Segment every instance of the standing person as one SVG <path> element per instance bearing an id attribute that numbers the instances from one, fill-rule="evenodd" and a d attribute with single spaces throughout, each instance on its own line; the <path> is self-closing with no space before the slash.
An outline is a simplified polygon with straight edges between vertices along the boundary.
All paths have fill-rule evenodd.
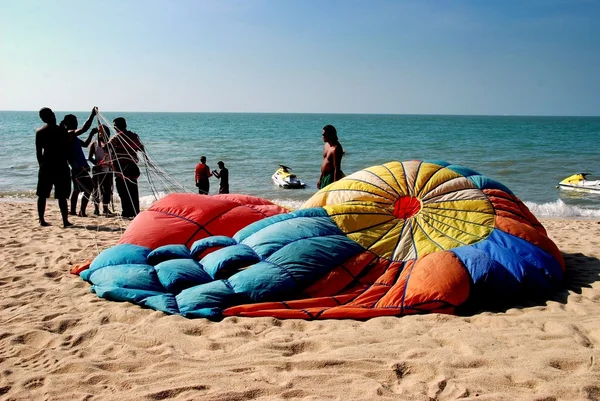
<path id="1" fill-rule="evenodd" d="M 325 143 L 323 151 L 323 161 L 321 167 L 321 174 L 316 186 L 319 189 L 323 188 L 332 183 L 339 180 L 345 176 L 341 169 L 341 163 L 344 152 L 343 148 L 338 139 L 337 132 L 334 126 L 330 125 L 323 126 L 322 134 L 322 138 Z"/>
<path id="2" fill-rule="evenodd" d="M 220 170 L 218 171 L 214 170 L 212 173 L 215 177 L 220 179 L 219 194 L 228 194 L 229 192 L 229 181 L 228 183 L 229 174 L 228 169 L 224 166 L 224 162 L 219 160 L 218 165 Z"/>
<path id="3" fill-rule="evenodd" d="M 213 175 L 209 168 L 206 164 L 206 157 L 201 155 L 200 163 L 196 165 L 195 170 L 195 182 L 198 189 L 199 194 L 203 194 L 208 195 L 209 191 L 209 177 Z"/>
<path id="4" fill-rule="evenodd" d="M 113 216 L 109 209 L 109 204 L 111 200 L 113 191 L 113 174 L 110 157 L 107 144 L 110 137 L 110 130 L 105 124 L 99 126 L 97 140 L 92 143 L 89 150 L 88 160 L 93 163 L 92 172 L 92 177 L 94 185 L 93 197 L 94 205 L 94 215 L 100 215 L 99 205 L 101 196 L 103 207 L 103 216 Z"/>
<path id="5" fill-rule="evenodd" d="M 88 163 L 82 148 L 88 148 L 94 134 L 93 130 L 84 142 L 77 137 L 86 132 L 90 128 L 98 109 L 94 107 L 89 117 L 82 127 L 78 129 L 78 122 L 76 116 L 69 114 L 64 117 L 60 125 L 68 131 L 69 135 L 69 163 L 71 166 L 71 172 L 73 184 L 73 190 L 70 201 L 70 215 L 77 215 L 81 217 L 87 217 L 86 213 L 86 209 L 93 187 L 93 183 Z M 79 214 L 76 213 L 78 197 L 80 193 L 83 193 Z"/>
<path id="6" fill-rule="evenodd" d="M 127 130 L 127 124 L 125 118 L 119 116 L 113 122 L 116 135 L 108 141 L 108 148 L 112 155 L 113 165 L 115 176 L 116 189 L 121 200 L 122 208 L 122 217 L 127 218 L 134 218 L 139 212 L 139 198 L 138 179 L 140 175 L 140 171 L 137 165 L 139 159 L 137 153 L 139 150 L 145 157 L 145 149 L 137 134 Z"/>
<path id="7" fill-rule="evenodd" d="M 36 193 L 38 197 L 37 206 L 40 226 L 51 226 L 46 222 L 44 217 L 45 213 L 46 199 L 50 197 L 52 188 L 54 185 L 54 196 L 58 201 L 64 227 L 68 227 L 73 225 L 68 221 L 68 210 L 67 199 L 70 195 L 71 189 L 70 175 L 68 163 L 68 133 L 56 124 L 56 117 L 53 111 L 49 108 L 44 107 L 39 112 L 40 119 L 46 124 L 36 130 L 35 140 L 36 148 L 36 155 L 39 166 L 37 189 Z"/>

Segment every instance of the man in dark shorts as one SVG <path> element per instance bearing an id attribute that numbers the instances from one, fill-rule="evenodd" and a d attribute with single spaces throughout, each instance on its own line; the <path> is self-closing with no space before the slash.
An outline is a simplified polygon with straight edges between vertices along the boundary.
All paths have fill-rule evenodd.
<path id="1" fill-rule="evenodd" d="M 229 192 L 229 180 L 228 169 L 224 166 L 224 162 L 219 160 L 218 165 L 220 170 L 218 171 L 214 170 L 212 173 L 215 177 L 220 179 L 219 194 L 228 194 Z"/>
<path id="2" fill-rule="evenodd" d="M 323 151 L 323 158 L 320 177 L 317 183 L 317 188 L 321 189 L 334 182 L 339 180 L 345 176 L 341 169 L 341 163 L 344 152 L 343 148 L 338 139 L 337 132 L 334 126 L 330 125 L 326 125 L 322 131 L 322 138 L 325 143 Z"/>
<path id="3" fill-rule="evenodd" d="M 107 146 L 113 161 L 116 188 L 120 198 L 122 207 L 122 217 L 127 218 L 134 218 L 139 212 L 139 198 L 138 179 L 140 175 L 140 171 L 137 165 L 139 159 L 137 153 L 139 151 L 143 153 L 146 158 L 145 149 L 137 134 L 127 130 L 127 124 L 125 118 L 119 116 L 113 122 L 116 135 L 108 141 Z"/>
<path id="4" fill-rule="evenodd" d="M 68 132 L 56 124 L 56 118 L 54 112 L 48 108 L 43 108 L 39 111 L 39 115 L 45 125 L 36 130 L 36 154 L 39 166 L 38 181 L 36 193 L 38 197 L 37 206 L 38 210 L 39 222 L 41 226 L 49 226 L 44 217 L 46 203 L 46 199 L 50 197 L 52 187 L 54 187 L 54 196 L 58 201 L 64 227 L 68 227 L 72 225 L 68 220 L 68 209 L 67 200 L 71 191 L 71 186 L 70 173 L 68 163 Z"/>

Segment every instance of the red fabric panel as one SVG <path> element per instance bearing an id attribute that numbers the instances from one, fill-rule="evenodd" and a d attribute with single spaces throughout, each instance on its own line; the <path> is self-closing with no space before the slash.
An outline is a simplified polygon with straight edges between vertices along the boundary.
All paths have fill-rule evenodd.
<path id="1" fill-rule="evenodd" d="M 196 194 L 170 194 L 154 203 L 149 209 L 141 212 L 130 224 L 118 243 L 126 243 L 144 246 L 154 249 L 160 246 L 170 244 L 183 244 L 189 247 L 197 240 L 212 235 L 221 235 L 232 236 L 242 228 L 258 220 L 278 214 L 287 213 L 287 209 L 260 198 L 245 195 L 229 194 L 209 196 Z"/>

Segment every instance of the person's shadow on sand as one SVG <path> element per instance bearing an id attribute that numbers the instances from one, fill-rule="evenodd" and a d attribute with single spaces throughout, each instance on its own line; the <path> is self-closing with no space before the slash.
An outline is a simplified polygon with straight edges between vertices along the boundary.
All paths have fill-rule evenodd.
<path id="1" fill-rule="evenodd" d="M 593 283 L 600 280 L 600 259 L 579 253 L 572 254 L 568 253 L 562 253 L 564 258 L 566 267 L 562 287 L 554 292 L 549 294 L 531 294 L 530 298 L 526 294 L 520 297 L 511 297 L 508 293 L 506 298 L 497 300 L 497 302 L 485 302 L 475 299 L 468 301 L 457 309 L 457 315 L 466 316 L 477 314 L 483 312 L 491 312 L 500 313 L 512 308 L 522 308 L 540 306 L 545 306 L 550 301 L 567 304 L 570 293 L 582 294 L 584 288 L 591 288 Z"/>

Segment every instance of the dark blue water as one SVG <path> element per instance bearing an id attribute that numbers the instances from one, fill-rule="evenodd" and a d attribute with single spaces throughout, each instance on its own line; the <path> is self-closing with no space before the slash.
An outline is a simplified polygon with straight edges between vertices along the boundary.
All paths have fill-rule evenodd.
<path id="1" fill-rule="evenodd" d="M 564 192 L 555 187 L 563 178 L 578 172 L 597 173 L 590 179 L 600 179 L 600 117 L 445 116 L 409 115 L 277 114 L 215 113 L 118 113 L 101 111 L 101 115 L 110 121 L 120 115 L 128 120 L 129 129 L 139 134 L 153 160 L 171 177 L 193 192 L 194 188 L 194 167 L 201 155 L 205 155 L 211 168 L 216 168 L 217 161 L 223 160 L 230 171 L 230 191 L 249 194 L 297 206 L 315 193 L 322 155 L 321 128 L 327 124 L 335 125 L 346 153 L 343 159 L 343 169 L 346 174 L 374 165 L 394 160 L 445 160 L 452 163 L 465 165 L 505 184 L 539 216 L 581 216 L 600 217 L 600 195 Z M 36 112 L 0 112 L 0 197 L 33 197 L 37 176 L 37 164 L 35 158 L 34 132 L 41 124 Z M 270 178 L 280 163 L 291 166 L 298 177 L 309 184 L 304 190 L 284 190 L 273 185 Z M 141 192 L 150 201 L 150 185 L 141 177 Z M 87 112 L 75 112 L 81 125 L 87 117 Z M 216 178 L 212 183 L 213 194 L 218 187 Z M 153 185 L 160 188 L 161 180 L 153 179 Z M 61 119 L 66 112 L 57 112 L 57 119 Z"/>

